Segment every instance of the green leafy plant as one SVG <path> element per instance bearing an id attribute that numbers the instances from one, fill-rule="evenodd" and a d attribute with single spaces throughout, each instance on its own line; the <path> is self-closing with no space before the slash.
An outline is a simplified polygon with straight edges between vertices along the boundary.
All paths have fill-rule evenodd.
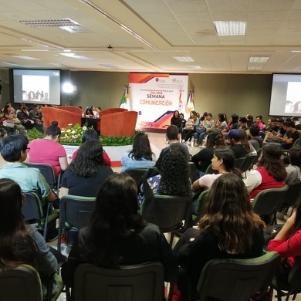
<path id="1" fill-rule="evenodd" d="M 28 129 L 26 132 L 27 136 L 29 140 L 35 140 L 33 139 L 43 138 L 44 136 L 44 134 L 40 131 L 35 128 L 31 128 L 33 129 Z"/>
<path id="2" fill-rule="evenodd" d="M 77 146 L 81 144 L 82 138 L 84 131 L 88 129 L 86 126 L 81 127 L 79 124 L 74 125 L 70 124 L 66 128 L 62 129 L 62 134 L 60 139 L 60 143 L 66 145 L 73 145 Z M 103 146 L 117 146 L 130 145 L 134 142 L 133 141 L 134 136 L 126 137 L 117 137 L 105 136 L 101 136 L 100 140 Z"/>

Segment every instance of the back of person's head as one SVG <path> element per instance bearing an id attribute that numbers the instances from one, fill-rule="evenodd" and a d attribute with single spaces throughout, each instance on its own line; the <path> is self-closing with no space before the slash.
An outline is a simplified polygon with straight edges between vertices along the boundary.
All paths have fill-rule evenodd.
<path id="1" fill-rule="evenodd" d="M 20 186 L 12 180 L 8 179 L 0 179 L 0 236 L 4 234 L 11 234 L 21 229 L 24 229 L 24 224 L 21 210 L 22 206 L 22 194 Z"/>
<path id="2" fill-rule="evenodd" d="M 89 234 L 87 243 L 85 247 L 87 255 L 93 262 L 109 266 L 119 264 L 120 256 L 120 251 L 118 247 L 123 240 L 129 238 L 143 228 L 144 222 L 138 212 L 137 187 L 135 180 L 124 172 L 120 174 L 114 174 L 108 177 L 99 191 L 96 200 L 95 208 L 88 228 Z"/>
<path id="3" fill-rule="evenodd" d="M 235 157 L 233 151 L 229 148 L 216 148 L 214 151 L 214 156 L 215 156 L 220 160 L 222 160 L 224 168 L 227 172 L 233 172 L 239 175 L 239 171 L 235 168 Z"/>
<path id="4" fill-rule="evenodd" d="M 242 117 L 238 120 L 242 123 L 247 123 L 247 121 L 248 121 L 246 117 Z"/>
<path id="5" fill-rule="evenodd" d="M 290 128 L 296 128 L 295 123 L 295 122 L 291 120 L 286 120 L 288 121 L 284 122 L 284 126 Z"/>
<path id="6" fill-rule="evenodd" d="M 50 137 L 55 138 L 61 135 L 61 130 L 58 125 L 58 122 L 56 121 L 52 121 L 51 125 L 46 129 L 46 135 L 48 136 L 52 136 Z"/>
<path id="7" fill-rule="evenodd" d="M 26 152 L 28 144 L 28 138 L 21 134 L 15 134 L 13 135 L 7 136 L 2 139 L 1 144 L 1 155 L 5 161 L 10 162 L 16 162 L 21 160 L 22 158 L 22 152 Z"/>
<path id="8" fill-rule="evenodd" d="M 211 148 L 215 147 L 224 146 L 225 144 L 224 137 L 222 133 L 220 131 L 216 130 L 217 131 L 213 131 L 208 134 L 206 142 L 206 146 L 207 148 Z"/>
<path id="9" fill-rule="evenodd" d="M 0 251 L 0 261 L 5 262 L 8 266 L 17 264 L 25 258 L 30 262 L 34 262 L 34 252 L 36 249 L 32 239 L 26 230 L 21 210 L 22 206 L 22 194 L 19 185 L 10 179 L 0 179 Z M 21 241 L 22 247 L 18 248 Z"/>
<path id="10" fill-rule="evenodd" d="M 252 125 L 249 130 L 252 137 L 256 137 L 259 136 L 260 129 L 259 128 L 257 125 Z"/>
<path id="11" fill-rule="evenodd" d="M 233 123 L 238 123 L 239 117 L 238 115 L 234 113 L 234 114 L 231 115 L 232 124 Z"/>
<path id="12" fill-rule="evenodd" d="M 228 134 L 228 137 L 233 143 L 241 141 L 241 134 L 242 134 L 241 130 L 237 129 L 231 129 Z"/>
<path id="13" fill-rule="evenodd" d="M 299 167 L 300 169 L 301 167 L 301 147 L 299 146 L 297 147 L 292 147 L 289 151 L 289 156 L 290 162 L 291 164 Z"/>
<path id="14" fill-rule="evenodd" d="M 99 171 L 99 167 L 105 164 L 103 158 L 103 149 L 100 141 L 96 140 L 91 140 L 82 144 L 79 149 L 76 156 L 68 168 L 71 171 L 75 174 L 79 176 L 85 177 L 89 177 L 95 175 Z"/>
<path id="15" fill-rule="evenodd" d="M 252 247 L 254 230 L 258 229 L 258 231 L 263 228 L 264 224 L 259 217 L 253 213 L 248 196 L 248 193 L 245 185 L 241 178 L 231 172 L 220 176 L 219 178 L 215 180 L 209 191 L 207 199 L 207 205 L 205 215 L 199 220 L 199 228 L 203 231 L 208 230 L 215 234 L 218 239 L 218 245 L 221 250 L 233 254 L 243 253 Z"/>
<path id="16" fill-rule="evenodd" d="M 173 125 L 172 125 L 168 126 L 168 127 L 166 131 L 166 136 L 168 140 L 178 140 L 179 131 L 177 126 Z"/>
<path id="17" fill-rule="evenodd" d="M 181 144 L 171 144 L 168 151 L 164 152 L 160 165 L 160 170 L 161 178 L 159 188 L 159 193 L 163 194 L 172 195 L 190 195 L 191 187 L 189 179 L 189 172 L 188 159 L 184 149 Z"/>
<path id="18" fill-rule="evenodd" d="M 282 151 L 281 146 L 276 144 L 271 143 L 264 146 L 263 145 L 261 158 L 259 160 L 258 165 L 261 166 L 265 167 L 269 174 L 273 177 L 278 181 L 284 181 L 287 175 L 283 161 L 281 159 Z"/>
<path id="19" fill-rule="evenodd" d="M 218 115 L 218 119 L 221 123 L 222 122 L 226 121 L 226 114 L 224 113 L 219 113 Z"/>
<path id="20" fill-rule="evenodd" d="M 141 132 L 138 132 L 134 138 L 133 145 L 133 149 L 130 151 L 129 156 L 135 160 L 140 160 L 144 159 L 148 160 L 152 160 L 152 154 L 153 154 L 151 150 L 150 143 L 148 137 L 145 133 Z"/>
<path id="21" fill-rule="evenodd" d="M 84 143 L 88 141 L 95 140 L 99 141 L 99 136 L 96 130 L 92 129 L 87 129 L 83 134 L 82 139 L 82 143 Z"/>

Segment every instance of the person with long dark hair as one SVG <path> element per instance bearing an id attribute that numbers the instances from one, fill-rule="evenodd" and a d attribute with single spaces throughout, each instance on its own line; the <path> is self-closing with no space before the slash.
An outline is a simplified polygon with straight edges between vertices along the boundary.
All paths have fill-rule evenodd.
<path id="1" fill-rule="evenodd" d="M 182 124 L 182 120 L 181 118 L 178 110 L 176 110 L 175 112 L 174 110 L 173 117 L 171 119 L 171 125 L 174 125 L 180 130 Z"/>
<path id="2" fill-rule="evenodd" d="M 85 262 L 108 268 L 115 268 L 121 265 L 127 265 L 138 264 L 148 262 L 162 262 L 165 274 L 165 280 L 172 280 L 176 275 L 176 268 L 174 258 L 170 248 L 163 234 L 161 234 L 157 226 L 146 223 L 138 212 L 137 191 L 137 186 L 133 178 L 125 173 L 121 174 L 114 174 L 107 178 L 104 184 L 97 195 L 95 209 L 91 218 L 88 226 L 80 230 L 78 238 L 78 243 L 74 245 L 69 256 L 68 261 L 63 267 L 62 274 L 65 283 L 71 284 L 75 270 L 78 264 Z"/>
<path id="3" fill-rule="evenodd" d="M 184 269 L 184 276 L 180 277 L 179 286 L 182 292 L 184 298 L 187 293 L 187 282 L 192 289 L 192 300 L 197 299 L 196 289 L 197 281 L 204 266 L 209 260 L 219 258 L 248 258 L 260 256 L 262 254 L 264 241 L 263 236 L 263 231 L 264 224 L 260 217 L 253 212 L 248 198 L 248 194 L 245 185 L 240 177 L 232 173 L 228 173 L 219 177 L 213 184 L 209 191 L 207 199 L 207 205 L 204 216 L 200 220 L 198 224 L 198 230 L 194 229 L 187 230 L 183 237 L 175 248 L 180 266 Z"/>
<path id="4" fill-rule="evenodd" d="M 99 136 L 98 132 L 94 129 L 93 128 L 89 128 L 83 133 L 82 140 L 82 144 L 86 142 L 87 141 L 95 140 L 99 142 Z M 108 154 L 103 150 L 102 156 L 103 154 L 103 159 L 106 165 L 111 167 L 111 160 Z M 72 160 L 74 160 L 77 155 L 78 150 L 77 150 L 73 152 L 72 156 Z"/>
<path id="5" fill-rule="evenodd" d="M 152 167 L 155 165 L 155 161 L 153 159 L 153 154 L 148 137 L 145 133 L 141 132 L 138 132 L 134 138 L 132 150 L 127 154 L 121 158 L 122 170 L 121 168 L 122 173 L 128 169 L 147 168 Z"/>
<path id="6" fill-rule="evenodd" d="M 260 158 L 256 169 L 247 172 L 246 178 L 244 180 L 246 186 L 250 194 L 250 198 L 253 199 L 257 194 L 263 190 L 271 188 L 283 187 L 285 185 L 285 181 L 287 174 L 283 161 L 281 160 L 282 150 L 280 146 L 275 144 L 266 144 L 263 148 L 261 158 Z"/>
<path id="7" fill-rule="evenodd" d="M 55 257 L 50 250 L 44 239 L 34 226 L 30 225 L 25 225 L 22 214 L 22 194 L 20 186 L 12 180 L 8 179 L 0 179 L 0 260 L 1 264 L 8 268 L 13 268 L 21 264 L 27 264 L 31 265 L 37 269 L 41 277 L 42 282 L 46 285 L 51 275 L 58 271 L 58 264 Z"/>
<path id="8" fill-rule="evenodd" d="M 221 131 L 216 130 L 209 133 L 206 140 L 206 147 L 200 150 L 199 152 L 192 156 L 191 160 L 195 165 L 198 170 L 204 173 L 210 164 L 213 157 L 214 150 L 215 148 L 219 148 L 225 145 L 224 138 L 224 137 L 221 132 Z"/>
<path id="9" fill-rule="evenodd" d="M 72 161 L 70 165 L 64 173 L 61 180 L 60 197 L 67 194 L 83 196 L 88 196 L 92 197 L 95 196 L 107 177 L 113 173 L 112 169 L 105 164 L 103 157 L 103 150 L 101 145 L 98 140 L 91 140 L 82 144 L 79 149 L 76 158 Z"/>
<path id="10" fill-rule="evenodd" d="M 36 139 L 32 140 L 29 144 L 29 149 L 27 161 L 30 163 L 43 163 L 50 164 L 52 167 L 56 176 L 58 176 L 62 170 L 66 170 L 68 166 L 67 157 L 66 151 L 63 146 L 59 143 L 59 139 L 61 134 L 61 130 L 58 126 L 58 121 L 53 121 L 49 127 L 45 131 L 46 136 L 41 139 Z"/>
<path id="11" fill-rule="evenodd" d="M 212 174 L 206 174 L 200 177 L 200 178 L 193 182 L 192 187 L 193 191 L 197 191 L 202 188 L 210 188 L 216 179 L 220 177 L 223 174 L 232 172 L 233 173 L 237 173 L 235 174 L 240 175 L 239 171 L 235 168 L 235 159 L 234 154 L 232 150 L 228 148 L 219 148 L 214 150 L 214 153 L 211 161 L 212 167 L 213 170 L 217 172 L 218 173 Z"/>

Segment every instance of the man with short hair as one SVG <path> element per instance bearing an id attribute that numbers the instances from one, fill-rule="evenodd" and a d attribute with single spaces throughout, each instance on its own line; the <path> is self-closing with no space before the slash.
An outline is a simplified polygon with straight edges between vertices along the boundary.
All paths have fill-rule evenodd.
<path id="1" fill-rule="evenodd" d="M 1 151 L 0 151 L 5 163 L 0 170 L 0 178 L 7 178 L 13 180 L 20 185 L 23 192 L 35 192 L 44 200 L 54 201 L 58 198 L 51 190 L 43 175 L 42 175 L 38 169 L 29 167 L 23 163 L 26 160 L 27 154 L 28 139 L 24 135 L 16 134 L 17 135 L 6 136 L 1 142 Z"/>

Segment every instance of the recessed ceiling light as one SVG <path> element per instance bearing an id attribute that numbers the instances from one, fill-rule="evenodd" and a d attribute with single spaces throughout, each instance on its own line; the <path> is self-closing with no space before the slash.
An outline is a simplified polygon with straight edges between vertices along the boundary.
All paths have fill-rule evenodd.
<path id="1" fill-rule="evenodd" d="M 23 49 L 20 51 L 25 52 L 46 52 L 49 50 L 47 49 L 34 49 L 28 48 L 30 49 Z"/>
<path id="2" fill-rule="evenodd" d="M 71 58 L 78 59 L 89 60 L 90 58 L 84 56 L 78 55 L 74 53 L 70 52 L 63 52 L 61 53 L 60 54 L 60 55 Z"/>
<path id="3" fill-rule="evenodd" d="M 249 65 L 248 68 L 248 70 L 262 70 L 262 65 Z"/>
<path id="4" fill-rule="evenodd" d="M 71 50 L 69 49 L 64 49 L 63 52 L 68 53 L 69 52 L 70 54 Z"/>
<path id="5" fill-rule="evenodd" d="M 269 59 L 269 57 L 265 56 L 260 56 L 254 57 L 256 56 L 253 56 L 249 57 L 249 63 L 255 63 L 259 64 L 266 63 Z"/>
<path id="6" fill-rule="evenodd" d="M 216 21 L 212 22 L 214 23 L 218 36 L 238 36 L 245 35 L 246 33 L 246 22 L 240 21 Z"/>
<path id="7" fill-rule="evenodd" d="M 40 59 L 28 56 L 12 56 L 15 58 L 26 60 L 38 60 Z"/>
<path id="8" fill-rule="evenodd" d="M 173 57 L 174 59 L 180 62 L 194 62 L 193 58 L 192 58 L 188 56 L 177 56 Z"/>

